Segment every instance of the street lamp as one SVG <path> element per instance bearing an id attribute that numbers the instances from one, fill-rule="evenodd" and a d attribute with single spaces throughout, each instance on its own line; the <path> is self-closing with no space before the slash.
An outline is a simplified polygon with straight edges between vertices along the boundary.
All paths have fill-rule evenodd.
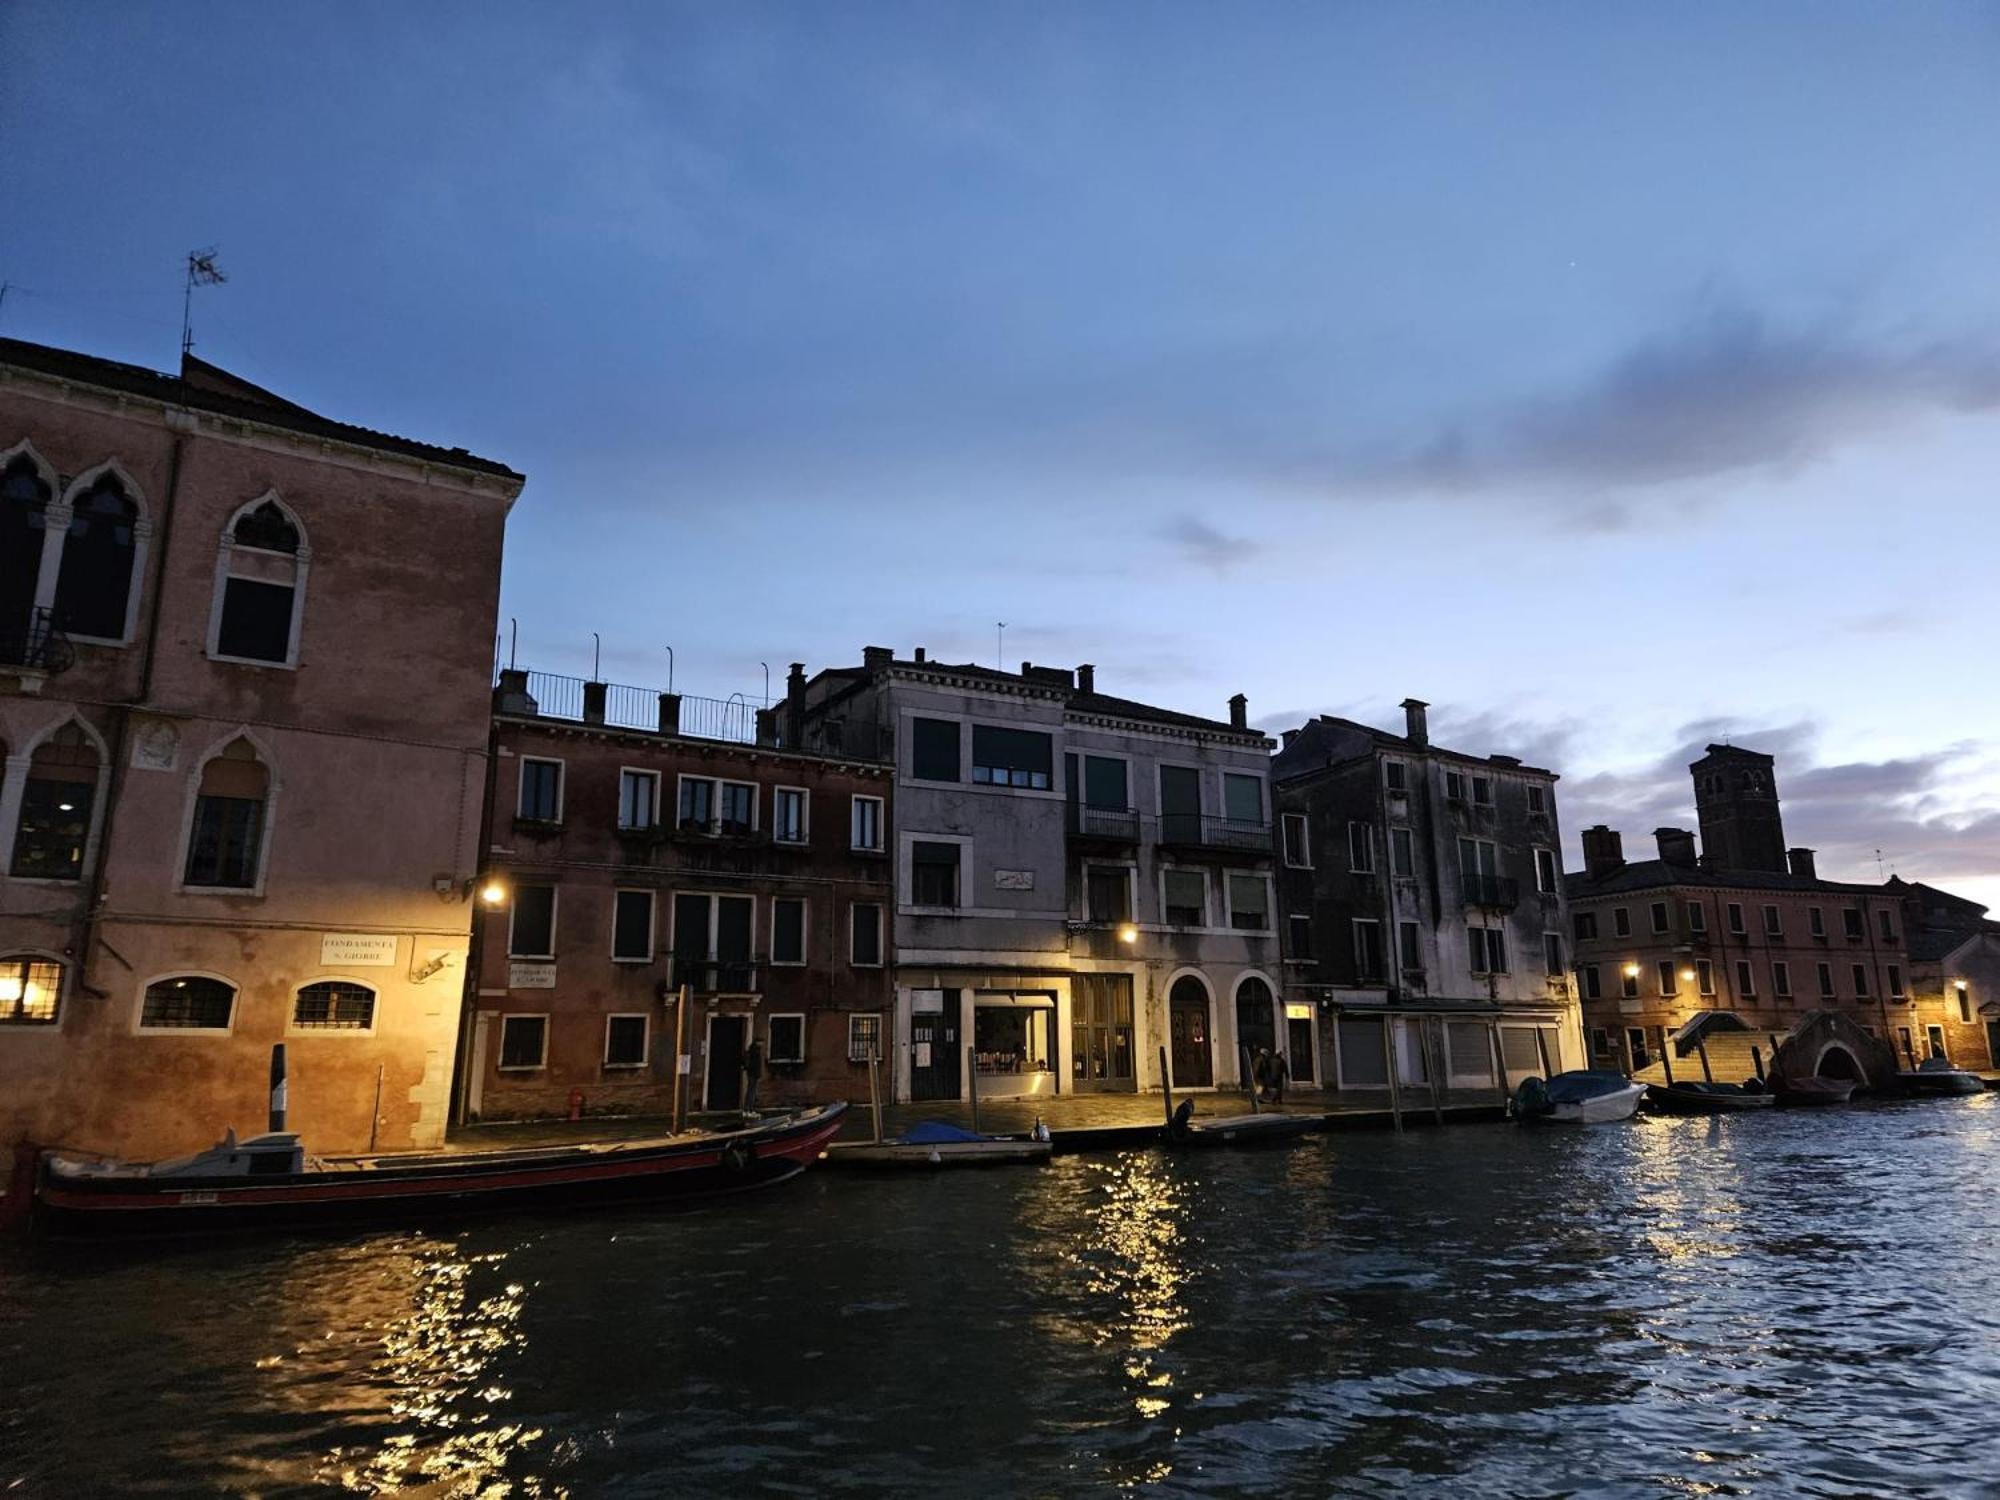
<path id="1" fill-rule="evenodd" d="M 483 904 L 490 908 L 496 908 L 505 904 L 508 897 L 508 890 L 505 884 L 496 877 L 485 881 L 480 890 L 480 897 Z"/>
<path id="2" fill-rule="evenodd" d="M 1136 943 L 1138 936 L 1138 930 L 1135 924 L 1128 922 L 1120 924 L 1117 930 L 1118 939 L 1122 944 L 1130 946 Z"/>

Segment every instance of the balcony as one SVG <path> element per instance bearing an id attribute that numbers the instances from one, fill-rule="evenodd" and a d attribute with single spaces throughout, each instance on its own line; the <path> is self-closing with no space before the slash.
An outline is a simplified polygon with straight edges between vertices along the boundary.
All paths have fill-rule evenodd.
<path id="1" fill-rule="evenodd" d="M 1460 876 L 1465 904 L 1495 910 L 1511 910 L 1519 904 L 1519 881 L 1513 878 L 1462 872 Z"/>
<path id="2" fill-rule="evenodd" d="M 762 841 L 766 835 L 747 821 L 738 819 L 681 817 L 670 830 L 674 837 L 687 840 L 728 842 L 741 844 Z"/>
<path id="3" fill-rule="evenodd" d="M 1067 804 L 1066 831 L 1075 842 L 1124 847 L 1135 845 L 1140 841 L 1140 818 L 1137 812 L 1130 809 L 1097 807 L 1074 802 Z"/>
<path id="4" fill-rule="evenodd" d="M 676 988 L 684 983 L 694 995 L 753 994 L 758 992 L 759 964 L 752 958 L 719 958 L 707 956 L 674 954 L 669 957 L 669 985 Z"/>
<path id="5" fill-rule="evenodd" d="M 1213 853 L 1222 852 L 1269 858 L 1274 850 L 1272 825 L 1266 821 L 1247 821 L 1206 814 L 1170 813 L 1158 818 L 1158 843 L 1164 847 Z"/>
<path id="6" fill-rule="evenodd" d="M 0 669 L 13 671 L 24 677 L 57 675 L 74 665 L 75 649 L 67 636 L 55 626 L 51 610 L 36 608 L 30 610 L 25 621 L 15 621 L 0 627 Z"/>

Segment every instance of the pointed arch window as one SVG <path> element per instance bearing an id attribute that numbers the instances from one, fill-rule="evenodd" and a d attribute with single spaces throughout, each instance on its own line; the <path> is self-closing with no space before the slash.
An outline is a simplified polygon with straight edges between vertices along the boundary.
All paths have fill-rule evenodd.
<path id="1" fill-rule="evenodd" d="M 266 498 L 242 510 L 224 532 L 210 654 L 233 660 L 281 666 L 296 665 L 304 586 L 309 550 L 297 520 L 275 498 Z"/>
<path id="2" fill-rule="evenodd" d="M 127 638 L 141 510 L 116 473 L 105 472 L 75 497 L 59 566 L 54 604 L 57 627 L 74 636 L 121 642 Z"/>
<path id="3" fill-rule="evenodd" d="M 33 752 L 23 786 L 10 869 L 15 877 L 78 880 L 82 875 L 101 763 L 97 749 L 79 725 L 72 721 L 47 739 Z"/>
<path id="4" fill-rule="evenodd" d="M 184 877 L 186 886 L 244 890 L 255 890 L 260 882 L 262 847 L 270 778 L 253 745 L 239 737 L 203 766 L 190 833 Z"/>
<path id="5" fill-rule="evenodd" d="M 25 634 L 36 599 L 43 554 L 48 508 L 54 492 L 31 455 L 19 452 L 0 466 L 0 641 Z"/>

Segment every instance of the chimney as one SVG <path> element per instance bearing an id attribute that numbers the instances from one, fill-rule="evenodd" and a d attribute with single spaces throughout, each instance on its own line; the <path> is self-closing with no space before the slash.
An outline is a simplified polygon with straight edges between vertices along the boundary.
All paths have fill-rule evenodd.
<path id="1" fill-rule="evenodd" d="M 1817 880 L 1815 854 L 1814 849 L 1801 847 L 1788 850 L 1788 861 L 1790 873 L 1795 877 L 1808 880 Z"/>
<path id="2" fill-rule="evenodd" d="M 1244 694 L 1238 693 L 1229 699 L 1230 724 L 1233 728 L 1241 730 L 1247 729 L 1247 699 Z"/>
<path id="3" fill-rule="evenodd" d="M 1291 728 L 1282 731 L 1282 740 L 1283 748 L 1289 749 L 1294 741 L 1301 732 L 1300 728 Z"/>
<path id="4" fill-rule="evenodd" d="M 528 688 L 528 670 L 509 667 L 501 670 L 494 696 L 494 711 L 503 714 L 534 716 L 538 711 L 538 705 Z"/>
<path id="5" fill-rule="evenodd" d="M 795 662 L 790 664 L 787 678 L 783 743 L 791 749 L 802 748 L 804 731 L 806 676 L 803 663 Z M 918 660 L 922 659 L 919 651 Z"/>
<path id="6" fill-rule="evenodd" d="M 1660 859 L 1672 867 L 1693 869 L 1697 867 L 1695 836 L 1691 831 L 1670 827 L 1661 827 L 1654 831 Z"/>
<path id="7" fill-rule="evenodd" d="M 607 691 L 607 683 L 587 680 L 583 685 L 583 719 L 585 723 L 601 725 L 605 722 Z"/>
<path id="8" fill-rule="evenodd" d="M 658 731 L 664 735 L 678 735 L 679 729 L 681 694 L 666 692 L 658 695 L 659 712 L 658 717 Z"/>
<path id="9" fill-rule="evenodd" d="M 1607 876 L 1624 865 L 1621 835 L 1606 825 L 1600 824 L 1584 830 L 1581 836 L 1587 877 L 1594 880 Z"/>
<path id="10" fill-rule="evenodd" d="M 927 658 L 926 648 L 919 646 L 913 650 L 913 661 L 920 664 L 926 663 Z"/>
<path id="11" fill-rule="evenodd" d="M 883 669 L 891 665 L 893 661 L 893 651 L 889 648 L 869 646 L 863 649 L 863 666 L 865 670 L 872 671 Z"/>
<path id="12" fill-rule="evenodd" d="M 1421 700 L 1407 698 L 1401 704 L 1406 716 L 1406 737 L 1411 745 L 1419 748 L 1428 746 L 1427 709 L 1429 705 Z"/>
<path id="13" fill-rule="evenodd" d="M 1094 693 L 1094 664 L 1080 664 L 1076 669 L 1076 679 L 1079 690 L 1084 693 Z"/>

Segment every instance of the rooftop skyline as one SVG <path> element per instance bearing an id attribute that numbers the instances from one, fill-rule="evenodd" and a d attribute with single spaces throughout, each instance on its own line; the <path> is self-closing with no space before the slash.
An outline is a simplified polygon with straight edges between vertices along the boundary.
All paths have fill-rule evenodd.
<path id="1" fill-rule="evenodd" d="M 118 26 L 32 0 L 0 11 L 0 49 L 21 60 L 0 105 L 14 203 L 0 253 L 0 333 L 170 370 L 178 348 L 184 254 L 216 244 L 228 283 L 195 291 L 196 353 L 327 416 L 491 456 L 529 475 L 511 525 L 502 615 L 519 619 L 521 664 L 587 674 L 596 630 L 611 680 L 677 686 L 717 697 L 859 657 L 865 643 L 983 662 L 1096 663 L 1100 690 L 1220 719 L 1238 690 L 1267 731 L 1328 711 L 1394 730 L 1402 697 L 1429 699 L 1437 742 L 1556 768 L 1565 833 L 1608 821 L 1640 855 L 1657 823 L 1694 824 L 1686 764 L 1719 739 L 1775 754 L 1788 835 L 1838 880 L 1896 871 L 2000 905 L 2000 726 L 1983 615 L 2000 467 L 2000 203 L 1974 190 L 2000 156 L 2000 20 L 1980 5 L 1361 9 L 1177 7 L 424 7 L 121 13 Z"/>

